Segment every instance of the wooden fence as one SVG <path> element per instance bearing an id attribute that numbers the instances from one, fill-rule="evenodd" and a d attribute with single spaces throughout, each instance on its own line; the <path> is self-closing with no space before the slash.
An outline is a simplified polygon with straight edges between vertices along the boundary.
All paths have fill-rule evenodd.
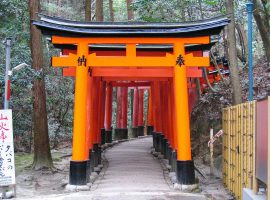
<path id="1" fill-rule="evenodd" d="M 248 188 L 253 189 L 256 187 L 255 166 L 255 142 L 256 106 L 256 102 L 249 102 L 238 105 L 226 108 L 223 111 L 223 129 L 224 133 L 223 142 L 223 178 L 225 186 L 229 189 L 236 199 L 242 199 L 242 188 Z"/>

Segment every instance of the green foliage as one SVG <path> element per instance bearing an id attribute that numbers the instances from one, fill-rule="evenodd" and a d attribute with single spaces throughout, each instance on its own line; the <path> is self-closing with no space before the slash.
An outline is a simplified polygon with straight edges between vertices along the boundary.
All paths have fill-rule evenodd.
<path id="1" fill-rule="evenodd" d="M 51 47 L 45 44 L 46 40 L 44 44 L 44 65 L 42 71 L 34 71 L 31 67 L 25 68 L 12 74 L 11 79 L 11 96 L 10 107 L 13 111 L 13 119 L 15 139 L 15 149 L 18 151 L 31 151 L 33 141 L 32 134 L 32 83 L 34 79 L 44 76 L 46 85 L 49 132 L 52 144 L 54 146 L 64 139 L 66 140 L 70 139 L 72 130 L 73 94 L 73 79 L 61 77 L 61 71 L 50 67 L 50 59 L 53 52 Z M 30 39 L 29 28 L 30 20 L 29 22 L 28 6 L 27 1 L 13 0 L 4 0 L 0 2 L 0 41 L 4 41 L 8 37 L 12 37 L 11 68 L 12 68 L 23 62 L 31 65 L 31 53 L 29 45 Z M 5 60 L 5 46 L 0 42 L 0 86 L 1 102 L 3 102 L 4 86 Z M 70 9 L 65 10 L 71 15 L 72 11 L 71 6 Z M 53 4 L 48 7 L 53 7 Z"/>
<path id="2" fill-rule="evenodd" d="M 149 22 L 154 22 L 175 21 L 180 21 L 181 17 L 181 12 L 183 12 L 179 9 L 174 9 L 179 7 L 179 1 L 172 0 L 172 1 L 152 0 L 151 1 L 147 0 L 135 0 L 132 7 L 136 12 L 136 20 L 144 21 Z M 182 1 L 181 0 L 182 4 L 188 2 L 186 1 Z"/>

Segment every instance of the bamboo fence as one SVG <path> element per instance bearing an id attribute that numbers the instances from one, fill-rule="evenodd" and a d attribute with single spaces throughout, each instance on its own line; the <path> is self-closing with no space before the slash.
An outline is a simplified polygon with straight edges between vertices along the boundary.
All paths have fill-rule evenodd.
<path id="1" fill-rule="evenodd" d="M 247 188 L 254 189 L 256 184 L 255 171 L 255 144 L 256 106 L 256 102 L 254 101 L 230 107 L 223 109 L 223 129 L 224 133 L 223 142 L 223 179 L 225 186 L 229 189 L 236 199 L 242 199 L 242 189 Z"/>

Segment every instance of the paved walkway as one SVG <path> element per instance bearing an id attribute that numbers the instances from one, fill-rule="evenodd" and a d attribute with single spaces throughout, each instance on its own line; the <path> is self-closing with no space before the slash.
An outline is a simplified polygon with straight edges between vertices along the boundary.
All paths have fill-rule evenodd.
<path id="1" fill-rule="evenodd" d="M 99 177 L 91 188 L 91 191 L 77 192 L 69 194 L 62 194 L 50 196 L 46 196 L 37 198 L 42 200 L 207 200 L 204 196 L 196 194 L 187 194 L 176 191 L 173 190 L 171 185 L 167 182 L 160 163 L 159 160 L 153 157 L 150 152 L 152 144 L 152 140 L 151 136 L 146 138 L 138 139 L 121 143 L 107 150 L 104 155 L 107 161 L 105 162 L 103 170 Z M 33 200 L 36 198 L 30 198 Z"/>
<path id="2" fill-rule="evenodd" d="M 179 192 L 173 191 L 172 187 L 166 180 L 163 173 L 163 170 L 160 164 L 159 160 L 155 159 L 150 153 L 150 149 L 152 145 L 152 138 L 150 137 L 141 139 L 133 140 L 127 142 L 121 143 L 110 149 L 104 154 L 108 162 L 104 169 L 103 176 L 96 181 L 91 190 L 94 199 L 113 199 L 117 200 L 126 199 L 134 200 L 141 199 L 154 200 L 165 199 L 204 200 L 205 198 L 199 195 L 185 194 Z"/>

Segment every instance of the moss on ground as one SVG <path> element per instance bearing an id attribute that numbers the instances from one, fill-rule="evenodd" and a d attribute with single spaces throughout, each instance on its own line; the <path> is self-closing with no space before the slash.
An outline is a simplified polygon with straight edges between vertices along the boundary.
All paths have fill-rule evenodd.
<path id="1" fill-rule="evenodd" d="M 31 169 L 31 166 L 33 162 L 33 154 L 31 153 L 23 153 L 19 152 L 21 153 L 15 153 L 15 163 L 16 173 L 21 172 L 26 169 Z M 60 162 L 62 159 L 63 153 L 55 152 L 53 153 L 52 154 L 52 158 L 54 163 L 56 162 Z"/>

